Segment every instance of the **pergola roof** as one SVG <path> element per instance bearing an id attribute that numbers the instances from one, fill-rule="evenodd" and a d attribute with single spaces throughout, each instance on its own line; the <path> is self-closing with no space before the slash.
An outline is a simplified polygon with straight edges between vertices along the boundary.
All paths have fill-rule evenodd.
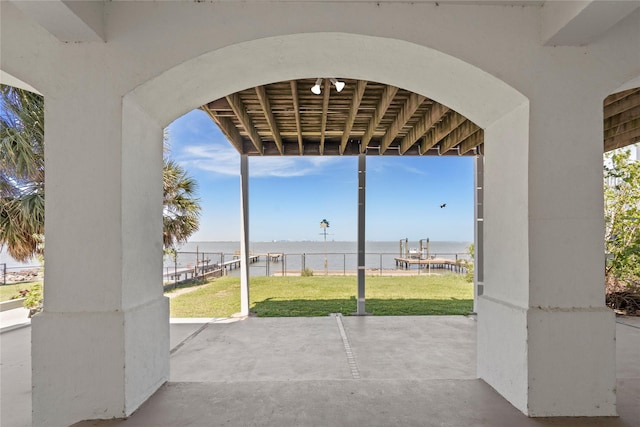
<path id="1" fill-rule="evenodd" d="M 609 151 L 630 145 L 640 141 L 640 88 L 634 88 L 613 94 L 607 97 L 604 102 L 604 150 Z"/>
<path id="2" fill-rule="evenodd" d="M 301 79 L 270 84 L 244 90 L 202 106 L 240 153 L 251 155 L 350 155 L 362 153 L 381 155 L 408 155 L 475 154 L 483 142 L 483 131 L 468 119 L 445 106 L 423 96 L 392 86 L 368 81 L 345 79 L 346 87 L 339 94 L 328 79 L 323 79 L 321 95 L 316 95 L 310 91 L 316 79 Z"/>
<path id="3" fill-rule="evenodd" d="M 319 96 L 309 91 L 317 79 L 305 79 L 286 81 L 250 88 L 211 102 L 201 107 L 213 120 L 240 153 L 254 156 L 265 155 L 353 155 L 363 153 L 370 155 L 474 155 L 483 152 L 484 133 L 482 129 L 462 115 L 435 101 L 407 90 L 384 84 L 369 81 L 345 79 L 345 89 L 339 92 L 326 77 L 321 83 L 322 91 Z M 604 151 L 631 145 L 640 138 L 640 87 L 611 95 L 604 102 Z"/>

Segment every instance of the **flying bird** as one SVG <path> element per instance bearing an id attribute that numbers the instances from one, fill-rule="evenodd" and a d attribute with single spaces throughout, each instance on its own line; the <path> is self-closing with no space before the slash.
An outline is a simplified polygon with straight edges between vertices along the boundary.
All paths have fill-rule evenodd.
<path id="1" fill-rule="evenodd" d="M 446 203 L 445 203 L 441 205 L 440 204 L 440 208 L 445 208 L 446 207 Z"/>

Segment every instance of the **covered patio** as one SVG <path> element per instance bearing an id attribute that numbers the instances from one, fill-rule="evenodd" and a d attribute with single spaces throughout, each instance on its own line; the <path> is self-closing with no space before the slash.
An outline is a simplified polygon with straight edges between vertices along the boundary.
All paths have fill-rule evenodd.
<path id="1" fill-rule="evenodd" d="M 617 318 L 616 380 L 619 418 L 528 418 L 476 376 L 476 320 L 474 316 L 414 317 L 328 317 L 311 318 L 173 319 L 170 326 L 171 344 L 171 376 L 168 383 L 126 420 L 85 421 L 74 426 L 174 427 L 179 426 L 206 427 L 215 425 L 252 426 L 327 426 L 368 425 L 509 427 L 514 426 L 623 427 L 640 425 L 640 318 Z M 31 425 L 29 348 L 31 332 L 29 327 L 2 333 L 2 426 L 27 427 Z"/>
<path id="2" fill-rule="evenodd" d="M 190 110 L 206 106 L 214 117 L 222 114 L 215 101 L 224 99 L 237 118 L 228 117 L 226 130 L 242 151 L 240 168 L 245 170 L 249 154 L 358 154 L 362 173 L 366 155 L 451 153 L 483 153 L 482 181 L 475 184 L 478 197 L 476 239 L 485 251 L 477 262 L 476 379 L 455 381 L 501 395 L 481 394 L 492 402 L 500 401 L 525 424 L 529 417 L 611 417 L 625 412 L 624 386 L 616 381 L 616 326 L 614 314 L 604 305 L 603 203 L 602 174 L 603 132 L 612 145 L 638 131 L 623 111 L 603 130 L 603 101 L 611 95 L 640 86 L 640 2 L 469 1 L 347 2 L 291 1 L 217 2 L 57 1 L 0 1 L 2 76 L 25 83 L 45 96 L 46 172 L 45 310 L 32 320 L 33 426 L 67 426 L 87 419 L 128 418 L 160 389 L 155 398 L 198 395 L 187 387 L 169 385 L 171 364 L 189 344 L 215 330 L 210 325 L 171 356 L 168 302 L 162 293 L 162 143 L 164 127 Z M 276 92 L 254 88 L 320 77 L 345 79 L 354 91 L 344 104 L 346 119 L 354 133 L 335 135 L 330 114 L 318 115 L 319 130 L 305 151 L 302 116 L 293 135 L 277 120 Z M 405 414 L 418 407 L 451 408 L 456 396 L 474 392 L 470 389 L 443 395 L 408 380 L 380 380 L 380 384 L 397 384 L 388 401 Z M 227 421 L 235 403 L 261 414 L 274 408 L 255 394 L 258 385 L 239 391 L 229 387 L 221 396 L 245 396 L 240 403 L 212 394 L 200 403 L 218 425 Z M 387 124 L 389 132 L 373 131 L 352 112 L 393 98 L 381 95 L 393 87 L 406 96 Z M 448 130 L 460 138 L 431 140 L 431 127 L 411 143 L 405 124 L 419 124 L 441 105 L 458 115 Z M 342 324 L 361 376 L 367 366 L 355 340 L 356 318 Z M 334 392 L 329 387 L 318 393 L 294 393 L 294 406 L 309 408 Z M 423 345 L 418 355 L 427 358 L 430 327 L 402 336 L 401 349 L 415 339 Z M 255 94 L 263 119 L 252 115 L 242 91 Z M 334 108 L 323 96 L 310 93 L 321 112 Z M 246 251 L 248 218 L 245 214 L 239 234 Z M 334 317 L 332 341 L 345 344 Z M 379 89 L 379 98 L 366 98 L 369 81 Z M 276 123 L 282 144 L 266 137 Z M 341 383 L 353 387 L 370 380 L 347 379 Z M 275 381 L 272 386 L 292 385 L 300 387 L 305 382 Z M 390 371 L 396 360 L 389 358 L 378 372 Z M 245 345 L 241 356 L 260 364 L 262 358 L 252 359 Z M 243 207 L 247 203 L 246 179 L 242 179 Z M 317 359 L 310 354 L 302 353 L 309 366 Z M 334 416 L 329 406 L 324 406 L 323 417 Z M 359 289 L 358 312 L 365 310 Z M 305 111 L 293 105 L 293 118 Z M 350 411 L 335 411 L 344 419 Z"/>

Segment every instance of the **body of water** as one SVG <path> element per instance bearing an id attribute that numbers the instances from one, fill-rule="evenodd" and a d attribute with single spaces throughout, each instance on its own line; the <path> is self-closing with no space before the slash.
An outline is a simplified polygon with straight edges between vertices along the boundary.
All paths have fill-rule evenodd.
<path id="1" fill-rule="evenodd" d="M 2 269 L 5 264 L 7 269 L 13 271 L 17 269 L 32 268 L 36 268 L 41 266 L 39 261 L 34 258 L 25 262 L 19 262 L 12 258 L 6 251 L 7 250 L 3 248 L 0 252 L 0 269 Z"/>
<path id="2" fill-rule="evenodd" d="M 357 270 L 357 242 L 347 241 L 276 241 L 274 242 L 251 242 L 249 249 L 253 254 L 283 254 L 279 261 L 267 263 L 265 257 L 261 257 L 260 262 L 251 264 L 251 274 L 261 275 L 272 274 L 283 270 L 300 270 L 305 267 L 324 272 L 325 257 L 327 261 L 327 269 L 331 271 Z M 195 265 L 197 253 L 200 261 L 204 258 L 213 264 L 231 260 L 240 250 L 240 242 L 190 242 L 179 247 L 178 268 L 191 267 Z M 366 247 L 365 265 L 370 269 L 396 269 L 394 257 L 400 257 L 400 241 L 368 241 Z M 429 245 L 429 255 L 441 258 L 455 259 L 456 257 L 467 258 L 469 242 L 431 241 Z M 35 259 L 22 263 L 14 260 L 3 249 L 0 253 L 0 267 L 5 263 L 8 270 L 16 270 L 31 267 L 40 267 L 39 262 Z M 409 241 L 407 247 L 413 251 L 418 251 L 420 247 L 419 241 Z M 172 259 L 165 255 L 164 264 L 166 269 L 175 267 Z M 426 252 L 423 243 L 423 257 Z"/>
<path id="3" fill-rule="evenodd" d="M 357 242 L 345 241 L 276 241 L 272 242 L 250 242 L 249 251 L 254 254 L 283 254 L 277 262 L 269 262 L 263 255 L 259 261 L 250 265 L 251 275 L 263 275 L 284 274 L 288 271 L 300 271 L 306 267 L 318 272 L 330 271 L 337 273 L 357 270 Z M 196 266 L 196 256 L 199 262 L 212 263 L 220 263 L 231 260 L 239 254 L 240 242 L 191 242 L 179 248 L 177 268 L 186 268 Z M 396 268 L 395 258 L 404 256 L 401 252 L 400 241 L 368 241 L 366 245 L 365 265 L 367 269 L 380 269 L 387 270 Z M 422 243 L 422 258 L 430 257 L 454 259 L 469 259 L 468 248 L 471 242 L 436 241 L 429 242 L 428 255 L 425 241 Z M 410 240 L 403 249 L 407 248 L 414 254 L 420 251 L 420 242 Z M 168 255 L 165 259 L 165 269 L 169 273 L 171 269 L 176 267 Z M 231 270 L 229 274 L 238 274 L 238 270 Z"/>

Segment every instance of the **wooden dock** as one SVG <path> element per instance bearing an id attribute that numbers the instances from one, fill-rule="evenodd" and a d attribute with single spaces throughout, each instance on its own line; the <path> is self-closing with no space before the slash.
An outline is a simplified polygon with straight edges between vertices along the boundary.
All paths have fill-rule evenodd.
<path id="1" fill-rule="evenodd" d="M 284 254 L 282 253 L 268 253 L 266 254 L 261 254 L 258 256 L 263 256 L 271 262 L 279 262 L 284 256 Z"/>
<path id="2" fill-rule="evenodd" d="M 167 273 L 163 274 L 164 279 L 176 282 L 181 282 L 187 280 L 191 280 L 199 277 L 203 278 L 214 277 L 218 277 L 226 274 L 226 271 L 238 268 L 240 268 L 241 262 L 239 255 L 234 255 L 234 259 L 218 264 L 208 264 L 211 260 L 199 261 L 198 267 L 191 267 L 181 268 L 174 270 L 168 269 Z M 261 254 L 251 254 L 249 257 L 249 262 L 254 263 L 259 262 Z M 283 254 L 270 254 L 272 260 L 278 260 Z"/>
<path id="3" fill-rule="evenodd" d="M 240 254 L 238 253 L 239 254 L 234 254 L 234 256 L 232 260 L 224 262 L 220 265 L 226 270 L 229 270 L 237 268 L 240 268 L 241 263 Z M 252 254 L 250 255 L 249 256 L 249 264 L 259 262 L 260 256 L 259 254 Z"/>
<path id="4" fill-rule="evenodd" d="M 396 267 L 409 270 L 412 265 L 416 265 L 420 268 L 446 269 L 457 272 L 463 272 L 464 268 L 461 260 L 456 260 L 444 258 L 409 258 L 397 257 L 395 258 Z"/>

